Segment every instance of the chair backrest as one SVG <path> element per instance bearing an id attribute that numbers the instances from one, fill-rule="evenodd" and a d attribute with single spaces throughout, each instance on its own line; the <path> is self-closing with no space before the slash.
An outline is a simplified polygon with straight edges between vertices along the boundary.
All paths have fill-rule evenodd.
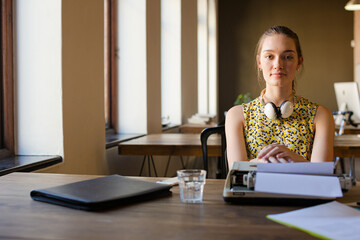
<path id="1" fill-rule="evenodd" d="M 209 136 L 213 134 L 220 134 L 221 136 L 221 152 L 222 154 L 219 167 L 220 173 L 217 177 L 222 178 L 226 178 L 228 170 L 228 167 L 226 155 L 226 145 L 225 126 L 224 125 L 220 126 L 205 128 L 201 133 L 201 140 L 203 156 L 204 168 L 207 172 L 208 170 L 208 160 L 207 141 Z"/>

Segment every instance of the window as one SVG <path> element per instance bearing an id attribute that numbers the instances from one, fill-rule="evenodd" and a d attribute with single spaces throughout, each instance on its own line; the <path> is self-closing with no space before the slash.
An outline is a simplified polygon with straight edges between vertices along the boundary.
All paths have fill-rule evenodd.
<path id="1" fill-rule="evenodd" d="M 199 113 L 216 115 L 217 111 L 217 42 L 216 40 L 217 36 L 216 4 L 215 0 L 198 0 L 198 71 L 198 107 Z"/>
<path id="2" fill-rule="evenodd" d="M 0 127 L 1 125 L 0 132 L 1 130 L 0 139 L 0 157 L 6 157 L 4 156 L 14 155 L 14 98 L 13 69 L 13 43 L 12 4 L 12 0 L 1 0 L 1 79 L 0 106 L 1 110 Z"/>
<path id="3" fill-rule="evenodd" d="M 181 124 L 181 119 L 182 115 L 181 108 L 181 1 L 167 0 L 162 0 L 161 3 L 161 115 L 165 120 L 163 121 L 175 124 Z"/>
<path id="4" fill-rule="evenodd" d="M 105 5 L 106 56 L 105 60 L 106 68 L 105 79 L 106 117 L 107 129 L 113 128 L 117 134 L 161 132 L 161 117 L 163 117 L 164 123 L 181 124 L 198 111 L 197 62 L 197 1 L 158 0 L 153 2 L 142 0 L 106 0 Z M 202 48 L 203 55 L 201 61 L 203 81 L 200 87 L 207 92 L 201 92 L 202 113 L 216 113 L 217 108 L 216 53 L 215 10 L 215 0 L 203 0 L 203 6 L 206 16 L 206 20 L 203 24 L 206 31 L 199 45 L 205 43 L 206 48 Z M 114 131 L 107 131 L 108 135 L 115 132 Z"/>

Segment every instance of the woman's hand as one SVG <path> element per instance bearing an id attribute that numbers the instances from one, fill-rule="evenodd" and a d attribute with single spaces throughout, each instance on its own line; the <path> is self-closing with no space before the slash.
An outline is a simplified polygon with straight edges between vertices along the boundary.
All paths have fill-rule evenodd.
<path id="1" fill-rule="evenodd" d="M 257 158 L 250 160 L 250 162 L 259 163 L 289 163 L 294 161 L 290 160 L 289 161 L 285 159 L 281 158 L 269 157 L 268 159 L 260 158 L 262 159 L 258 158 Z"/>
<path id="2" fill-rule="evenodd" d="M 301 156 L 292 151 L 284 145 L 279 143 L 275 143 L 267 146 L 262 149 L 259 153 L 255 162 L 259 162 L 278 163 L 282 163 L 301 162 L 306 162 L 306 160 Z"/>
<path id="3" fill-rule="evenodd" d="M 270 162 L 264 159 L 260 159 L 256 158 L 255 159 L 251 159 L 250 162 L 259 163 L 268 163 Z"/>

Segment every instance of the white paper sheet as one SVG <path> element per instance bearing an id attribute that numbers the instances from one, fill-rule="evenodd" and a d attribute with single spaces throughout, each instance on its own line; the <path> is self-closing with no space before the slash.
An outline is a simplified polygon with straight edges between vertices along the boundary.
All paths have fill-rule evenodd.
<path id="1" fill-rule="evenodd" d="M 262 192 L 283 194 L 300 195 L 320 197 L 326 197 L 330 198 L 343 197 L 340 184 L 339 179 L 335 176 L 308 175 L 298 174 L 270 173 L 257 172 L 256 175 L 255 187 L 255 191 Z"/>
<path id="2" fill-rule="evenodd" d="M 278 163 L 258 163 L 257 166 L 257 172 L 289 173 L 294 173 L 315 174 L 329 175 L 333 174 L 334 170 L 334 163 L 332 162 L 313 163 L 309 162 L 300 162 L 298 163 L 288 163 L 284 164 Z"/>
<path id="3" fill-rule="evenodd" d="M 318 237 L 324 237 L 332 239 L 345 239 L 352 240 L 359 239 L 360 233 L 360 211 L 335 201 L 328 203 L 306 208 L 285 213 L 268 215 L 267 217 L 270 219 L 285 225 L 298 228 Z"/>

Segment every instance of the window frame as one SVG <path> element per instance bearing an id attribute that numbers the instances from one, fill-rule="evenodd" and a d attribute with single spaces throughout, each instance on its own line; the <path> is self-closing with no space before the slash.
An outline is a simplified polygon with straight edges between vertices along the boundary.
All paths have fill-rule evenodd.
<path id="1" fill-rule="evenodd" d="M 1 71 L 1 132 L 1 136 L 0 157 L 4 157 L 11 156 L 15 155 L 15 150 L 14 121 L 14 90 L 13 57 L 13 0 L 1 0 Z"/>
<path id="2" fill-rule="evenodd" d="M 108 104 L 105 104 L 105 114 L 109 117 L 105 118 L 109 120 L 105 122 L 106 131 L 107 133 L 112 134 L 117 133 L 117 69 L 117 51 L 116 47 L 117 33 L 116 29 L 117 27 L 117 0 L 107 0 L 105 6 L 105 39 L 106 43 L 105 48 L 105 101 Z"/>

